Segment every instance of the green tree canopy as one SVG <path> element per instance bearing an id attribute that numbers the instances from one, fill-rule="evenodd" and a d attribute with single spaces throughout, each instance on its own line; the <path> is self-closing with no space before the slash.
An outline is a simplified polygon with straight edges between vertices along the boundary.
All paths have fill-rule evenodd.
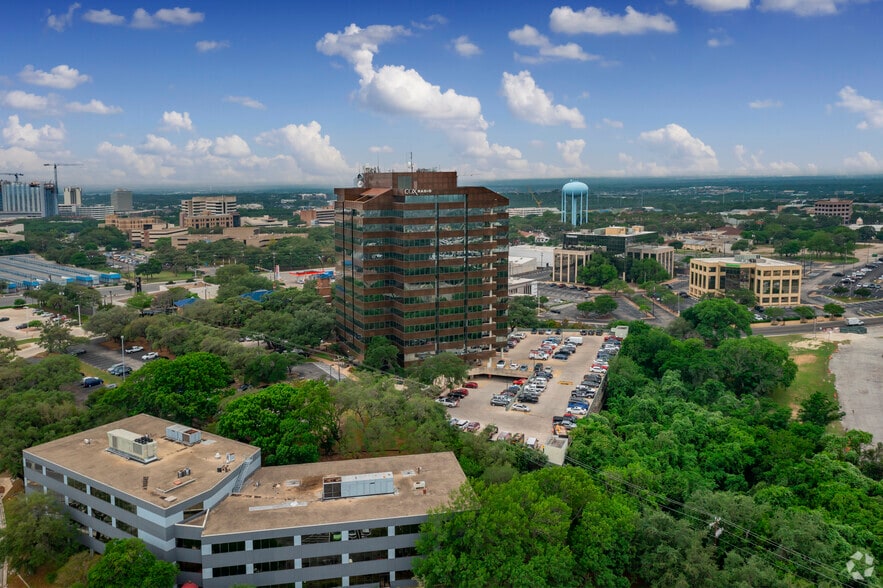
<path id="1" fill-rule="evenodd" d="M 5 503 L 6 527 L 0 530 L 0 561 L 6 559 L 12 568 L 29 574 L 34 572 L 43 565 L 50 564 L 56 567 L 62 564 L 75 549 L 77 533 L 76 527 L 52 495 L 33 492 L 19 496 Z"/>
<path id="2" fill-rule="evenodd" d="M 599 252 L 592 254 L 587 264 L 581 268 L 578 273 L 578 280 L 583 283 L 594 286 L 600 286 L 616 278 L 618 274 L 618 270 L 612 261 L 605 255 Z"/>
<path id="3" fill-rule="evenodd" d="M 128 307 L 113 305 L 113 306 L 102 308 L 95 313 L 84 326 L 86 330 L 92 333 L 106 336 L 110 338 L 117 339 L 121 337 L 126 326 L 138 317 L 138 311 Z"/>
<path id="4" fill-rule="evenodd" d="M 787 349 L 762 336 L 751 336 L 743 339 L 727 339 L 721 342 L 717 349 L 718 362 L 722 381 L 738 395 L 751 394 L 758 396 L 768 395 L 777 388 L 790 386 L 797 372 L 797 366 L 789 356 Z"/>
<path id="5" fill-rule="evenodd" d="M 821 392 L 816 391 L 802 402 L 798 417 L 802 422 L 816 425 L 820 427 L 824 427 L 831 423 L 839 420 L 846 414 L 840 408 L 839 403 L 835 400 L 828 397 Z"/>
<path id="6" fill-rule="evenodd" d="M 177 565 L 160 560 L 148 550 L 144 542 L 136 538 L 130 539 L 113 539 L 106 544 L 104 554 L 90 569 L 88 573 L 89 586 L 105 586 L 119 588 L 169 588 L 174 587 L 178 570 Z"/>
<path id="7" fill-rule="evenodd" d="M 823 311 L 830 316 L 839 317 L 843 315 L 845 311 L 844 307 L 835 303 L 828 303 L 823 306 Z"/>
<path id="8" fill-rule="evenodd" d="M 314 462 L 318 461 L 321 448 L 327 449 L 336 437 L 337 431 L 333 405 L 327 384 L 316 381 L 305 381 L 294 386 L 287 384 L 276 384 L 234 400 L 228 404 L 218 421 L 218 431 L 221 435 L 256 445 L 262 449 L 262 460 L 265 465 L 279 465 Z"/>
<path id="9" fill-rule="evenodd" d="M 697 332 L 703 337 L 707 345 L 715 346 L 725 339 L 738 337 L 751 334 L 751 328 L 752 314 L 745 308 L 729 298 L 704 300 L 682 312 L 681 317 Z"/>
<path id="10" fill-rule="evenodd" d="M 464 382 L 468 376 L 468 365 L 460 358 L 451 352 L 444 352 L 427 358 L 407 371 L 409 376 L 424 384 L 433 385 L 439 378 L 443 378 L 447 386 L 451 386 Z"/>
<path id="11" fill-rule="evenodd" d="M 399 362 L 399 352 L 397 347 L 385 337 L 380 336 L 371 338 L 366 348 L 363 365 L 368 368 L 383 371 L 397 371 L 400 369 Z"/>

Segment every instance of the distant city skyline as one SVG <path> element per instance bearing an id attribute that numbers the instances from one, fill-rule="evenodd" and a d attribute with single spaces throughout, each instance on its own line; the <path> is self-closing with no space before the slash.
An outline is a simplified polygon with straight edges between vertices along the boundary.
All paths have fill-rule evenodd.
<path id="1" fill-rule="evenodd" d="M 413 167 L 458 171 L 462 184 L 523 178 L 575 178 L 793 176 L 883 174 L 883 66 L 879 59 L 877 24 L 883 16 L 881 3 L 847 0 L 688 0 L 684 2 L 571 4 L 454 2 L 431 6 L 411 2 L 313 3 L 305 11 L 295 3 L 265 2 L 253 6 L 224 0 L 172 7 L 116 1 L 110 8 L 85 2 L 14 3 L 4 8 L 4 62 L 0 72 L 0 173 L 22 172 L 25 180 L 52 180 L 51 163 L 82 163 L 58 168 L 60 188 L 79 185 L 85 189 L 212 186 L 349 185 L 361 166 L 400 171 Z"/>

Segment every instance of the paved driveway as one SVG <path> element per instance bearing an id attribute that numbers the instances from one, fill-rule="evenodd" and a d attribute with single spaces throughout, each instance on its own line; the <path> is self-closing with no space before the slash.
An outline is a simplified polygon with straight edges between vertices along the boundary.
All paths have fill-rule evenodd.
<path id="1" fill-rule="evenodd" d="M 828 365 L 835 376 L 835 384 L 842 410 L 846 413 L 842 421 L 845 428 L 862 430 L 872 433 L 874 443 L 883 442 L 883 376 L 883 364 L 880 359 L 883 354 L 883 327 L 871 326 L 866 335 L 849 335 L 849 341 L 843 341 L 838 344 L 838 350 L 832 357 Z"/>

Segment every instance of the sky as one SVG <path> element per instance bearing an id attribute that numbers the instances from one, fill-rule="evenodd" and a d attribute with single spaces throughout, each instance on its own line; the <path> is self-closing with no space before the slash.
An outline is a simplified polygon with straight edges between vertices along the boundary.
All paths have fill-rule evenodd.
<path id="1" fill-rule="evenodd" d="M 316 2 L 218 0 L 177 4 L 120 1 L 34 2 L 5 2 L 0 84 L 0 173 L 22 172 L 26 181 L 52 179 L 51 163 L 78 164 L 58 166 L 59 186 L 78 185 L 86 191 L 102 188 L 316 185 L 350 186 L 363 166 L 403 172 L 410 167 L 458 171 L 462 184 L 514 178 L 575 178 L 591 184 L 592 177 L 687 177 L 853 175 L 883 173 L 883 61 L 879 42 L 883 3 L 872 0 L 667 0 L 655 2 L 568 4 L 535 0 Z"/>

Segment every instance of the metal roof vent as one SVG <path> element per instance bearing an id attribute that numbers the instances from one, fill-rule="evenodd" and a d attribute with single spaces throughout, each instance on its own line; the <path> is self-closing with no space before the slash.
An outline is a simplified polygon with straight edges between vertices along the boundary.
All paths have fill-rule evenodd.
<path id="1" fill-rule="evenodd" d="M 173 441 L 181 443 L 188 446 L 191 446 L 201 441 L 201 431 L 178 424 L 167 426 L 166 431 L 166 438 Z"/>

